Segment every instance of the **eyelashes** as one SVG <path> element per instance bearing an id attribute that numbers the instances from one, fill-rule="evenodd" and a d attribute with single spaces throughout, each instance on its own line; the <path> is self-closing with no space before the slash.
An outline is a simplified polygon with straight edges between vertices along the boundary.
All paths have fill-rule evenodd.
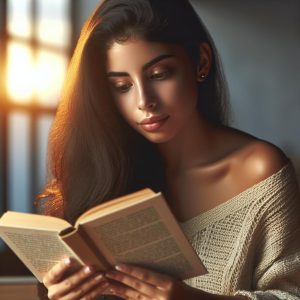
<path id="1" fill-rule="evenodd" d="M 131 88 L 132 84 L 130 83 L 127 83 L 123 84 L 116 84 L 113 86 L 115 91 L 119 92 L 120 93 L 126 93 Z"/>
<path id="2" fill-rule="evenodd" d="M 111 82 L 111 84 L 114 90 L 119 93 L 125 93 L 129 91 L 133 85 L 131 81 L 126 80 L 122 81 L 121 80 L 119 81 Z M 155 71 L 150 74 L 148 78 L 152 81 L 162 81 L 171 78 L 173 72 L 170 70 L 164 70 L 162 71 Z"/>
<path id="3" fill-rule="evenodd" d="M 170 76 L 171 75 L 171 71 L 170 70 L 166 70 L 164 71 L 159 72 L 155 72 L 149 77 L 152 79 L 161 81 L 160 80 L 168 79 Z"/>

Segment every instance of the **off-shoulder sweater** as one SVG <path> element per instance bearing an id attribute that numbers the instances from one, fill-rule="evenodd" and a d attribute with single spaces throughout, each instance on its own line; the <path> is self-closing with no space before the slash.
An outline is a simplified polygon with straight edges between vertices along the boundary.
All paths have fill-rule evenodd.
<path id="1" fill-rule="evenodd" d="M 243 295 L 254 300 L 276 300 L 280 299 L 299 300 L 300 296 L 300 194 L 296 176 L 292 164 L 288 163 L 281 170 L 264 180 L 227 201 L 216 207 L 181 224 L 183 230 L 208 270 L 207 274 L 184 281 L 191 286 L 212 293 L 222 295 Z M 46 289 L 40 289 L 40 299 L 47 299 Z M 112 296 L 103 296 L 98 299 L 119 299 Z"/>
<path id="2" fill-rule="evenodd" d="M 292 164 L 289 162 L 278 172 L 218 206 L 181 224 L 185 233 L 209 272 L 202 276 L 192 278 L 184 281 L 189 285 L 211 293 L 223 295 L 243 295 L 254 300 L 300 299 L 300 194 L 296 176 Z"/>

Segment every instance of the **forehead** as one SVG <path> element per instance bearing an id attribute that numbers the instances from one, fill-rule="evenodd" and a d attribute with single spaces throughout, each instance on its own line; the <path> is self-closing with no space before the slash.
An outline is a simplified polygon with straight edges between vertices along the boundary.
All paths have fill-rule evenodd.
<path id="1" fill-rule="evenodd" d="M 175 58 L 184 55 L 181 47 L 163 43 L 150 42 L 142 40 L 128 40 L 128 41 L 121 43 L 114 42 L 112 46 L 107 52 L 107 69 L 110 71 L 117 71 L 126 70 L 130 68 L 141 67 L 146 63 L 158 56 L 165 54 L 169 54 L 174 55 Z"/>

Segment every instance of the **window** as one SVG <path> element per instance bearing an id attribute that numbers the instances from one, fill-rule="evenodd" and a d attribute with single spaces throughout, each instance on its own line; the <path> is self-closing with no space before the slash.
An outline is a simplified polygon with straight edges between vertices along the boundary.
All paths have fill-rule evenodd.
<path id="1" fill-rule="evenodd" d="M 28 212 L 34 211 L 33 203 L 36 195 L 41 191 L 46 179 L 46 154 L 48 134 L 56 109 L 63 81 L 64 80 L 74 38 L 73 28 L 76 6 L 75 1 L 67 0 L 5 0 L 0 3 L 0 129 L 0 213 L 9 210 Z M 1 244 L 1 252 L 9 251 Z"/>

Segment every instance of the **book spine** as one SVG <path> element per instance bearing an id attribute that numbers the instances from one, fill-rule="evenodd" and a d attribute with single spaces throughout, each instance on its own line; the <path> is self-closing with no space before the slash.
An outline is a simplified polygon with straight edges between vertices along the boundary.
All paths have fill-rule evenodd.
<path id="1" fill-rule="evenodd" d="M 67 246 L 71 248 L 72 250 L 80 260 L 83 265 L 90 265 L 94 266 L 97 270 L 102 271 L 108 270 L 111 266 L 105 259 L 101 253 L 94 247 L 93 243 L 89 238 L 79 227 L 77 230 L 72 233 L 66 234 L 61 236 L 61 238 Z"/>

